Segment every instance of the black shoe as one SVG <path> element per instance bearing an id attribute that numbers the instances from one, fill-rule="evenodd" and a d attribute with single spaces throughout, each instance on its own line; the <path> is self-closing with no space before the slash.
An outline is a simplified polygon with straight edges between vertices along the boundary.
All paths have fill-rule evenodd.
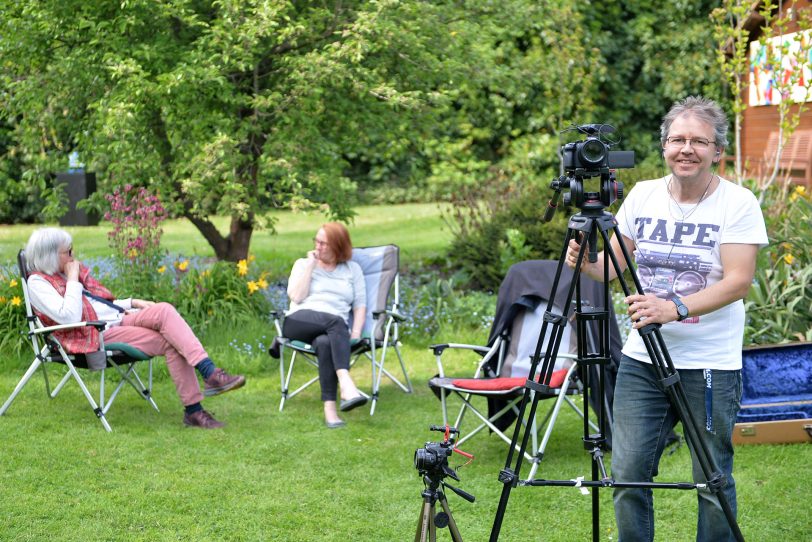
<path id="1" fill-rule="evenodd" d="M 366 404 L 368 400 L 366 396 L 360 395 L 359 396 L 345 401 L 341 399 L 339 408 L 342 412 L 346 412 Z"/>
<path id="2" fill-rule="evenodd" d="M 280 344 L 278 338 L 274 338 L 271 346 L 268 351 L 270 356 L 275 359 L 280 359 Z"/>

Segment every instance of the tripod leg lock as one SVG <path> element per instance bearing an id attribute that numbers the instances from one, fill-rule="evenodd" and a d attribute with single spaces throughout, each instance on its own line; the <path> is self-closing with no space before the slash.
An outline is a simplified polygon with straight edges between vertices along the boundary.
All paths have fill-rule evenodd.
<path id="1" fill-rule="evenodd" d="M 715 472 L 707 482 L 707 486 L 710 492 L 714 494 L 718 493 L 722 488 L 726 486 L 727 482 L 726 477 L 723 473 Z"/>
<path id="2" fill-rule="evenodd" d="M 518 483 L 518 478 L 515 474 L 512 469 L 506 468 L 500 471 L 498 479 L 504 484 L 510 484 L 513 488 L 517 487 Z"/>
<path id="3" fill-rule="evenodd" d="M 672 374 L 661 380 L 661 382 L 664 388 L 668 388 L 674 386 L 680 379 L 679 373 L 676 372 Z"/>

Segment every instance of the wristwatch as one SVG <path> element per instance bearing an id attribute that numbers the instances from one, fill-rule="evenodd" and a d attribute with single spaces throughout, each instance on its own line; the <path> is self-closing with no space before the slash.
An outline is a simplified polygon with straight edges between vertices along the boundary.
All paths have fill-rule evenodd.
<path id="1" fill-rule="evenodd" d="M 682 321 L 689 316 L 689 311 L 688 307 L 684 304 L 680 298 L 675 296 L 670 299 L 676 305 L 678 317 L 677 316 L 677 321 Z"/>

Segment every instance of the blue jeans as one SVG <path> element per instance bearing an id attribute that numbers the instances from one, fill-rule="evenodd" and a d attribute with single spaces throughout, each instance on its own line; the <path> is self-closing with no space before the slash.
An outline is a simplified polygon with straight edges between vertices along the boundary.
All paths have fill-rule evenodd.
<path id="1" fill-rule="evenodd" d="M 679 420 L 675 409 L 671 404 L 651 364 L 640 362 L 624 355 L 621 360 L 616 384 L 613 409 L 614 417 L 611 471 L 615 482 L 650 482 L 657 474 L 667 435 Z M 735 516 L 737 506 L 735 484 L 732 474 L 734 452 L 731 440 L 742 393 L 741 371 L 725 371 L 713 370 L 711 392 L 706 394 L 706 380 L 702 369 L 690 370 L 678 370 L 690 411 L 698 425 L 697 430 L 703 438 L 714 463 L 727 481 L 723 491 Z M 654 514 L 652 489 L 615 488 L 613 495 L 619 542 L 654 541 Z M 717 499 L 709 490 L 697 490 L 698 504 L 697 542 L 722 542 L 734 539 L 726 517 Z M 707 481 L 691 446 L 693 478 L 694 483 L 703 483 Z M 706 423 L 713 424 L 709 431 Z"/>

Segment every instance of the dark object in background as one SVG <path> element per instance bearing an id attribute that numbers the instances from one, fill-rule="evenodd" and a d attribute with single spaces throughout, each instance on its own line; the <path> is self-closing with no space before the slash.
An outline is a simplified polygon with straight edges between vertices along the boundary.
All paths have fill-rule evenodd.
<path id="1" fill-rule="evenodd" d="M 77 203 L 82 200 L 87 198 L 96 191 L 96 180 L 95 173 L 79 170 L 77 171 L 57 173 L 55 185 L 62 185 L 68 200 L 68 210 L 59 220 L 59 226 L 96 226 L 99 222 L 99 214 L 95 211 L 86 211 L 82 209 L 77 209 Z"/>

